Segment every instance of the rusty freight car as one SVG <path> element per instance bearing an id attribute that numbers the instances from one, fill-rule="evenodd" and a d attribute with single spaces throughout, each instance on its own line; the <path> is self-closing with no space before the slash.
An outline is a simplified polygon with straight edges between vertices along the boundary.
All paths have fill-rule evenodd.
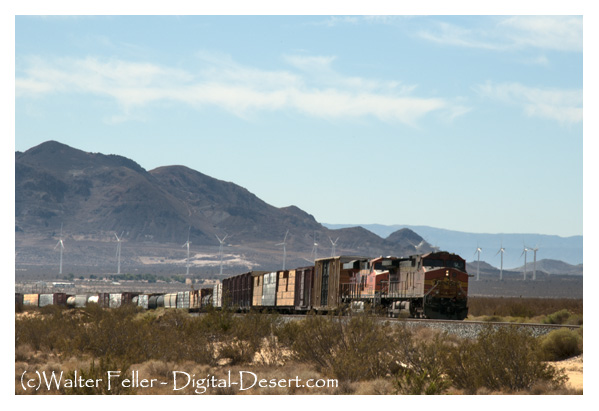
<path id="1" fill-rule="evenodd" d="M 252 302 L 254 307 L 274 308 L 276 304 L 278 276 L 278 272 L 252 272 L 252 281 L 253 285 L 252 290 Z"/>
<path id="2" fill-rule="evenodd" d="M 295 278 L 294 283 L 295 287 L 294 294 L 294 310 L 299 312 L 308 311 L 312 308 L 311 301 L 313 280 L 314 278 L 314 266 L 310 266 L 308 267 L 303 267 L 295 269 Z"/>
<path id="3" fill-rule="evenodd" d="M 321 310 L 325 311 L 339 308 L 342 302 L 342 289 L 341 284 L 347 284 L 352 282 L 359 270 L 355 269 L 353 266 L 344 268 L 344 265 L 350 262 L 358 260 L 367 259 L 367 257 L 357 256 L 337 256 L 335 257 L 322 258 L 315 260 L 314 274 L 312 292 L 312 307 L 316 310 Z"/>
<path id="4" fill-rule="evenodd" d="M 245 311 L 250 309 L 253 305 L 253 276 L 267 273 L 267 271 L 252 271 L 222 280 L 222 307 L 235 307 L 238 309 Z"/>

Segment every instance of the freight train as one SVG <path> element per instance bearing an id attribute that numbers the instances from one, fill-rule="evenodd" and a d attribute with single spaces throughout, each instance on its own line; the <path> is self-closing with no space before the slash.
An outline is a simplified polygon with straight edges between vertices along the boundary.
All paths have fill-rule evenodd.
<path id="1" fill-rule="evenodd" d="M 398 316 L 403 312 L 411 317 L 462 320 L 468 315 L 468 277 L 465 260 L 458 255 L 445 252 L 434 252 L 405 258 L 393 257 L 370 258 L 359 256 L 341 256 L 316 259 L 313 265 L 289 270 L 269 271 L 251 271 L 224 279 L 222 283 L 210 288 L 164 294 L 122 293 L 108 293 L 68 295 L 64 293 L 42 294 L 16 294 L 16 303 L 40 306 L 53 304 L 82 307 L 92 302 L 107 308 L 115 308 L 125 304 L 133 304 L 149 310 L 160 307 L 186 309 L 190 311 L 200 311 L 210 306 L 218 308 L 227 307 L 242 311 L 257 310 L 271 310 L 289 313 L 323 312 L 340 311 L 347 309 L 363 309 L 367 304 L 392 316 Z"/>

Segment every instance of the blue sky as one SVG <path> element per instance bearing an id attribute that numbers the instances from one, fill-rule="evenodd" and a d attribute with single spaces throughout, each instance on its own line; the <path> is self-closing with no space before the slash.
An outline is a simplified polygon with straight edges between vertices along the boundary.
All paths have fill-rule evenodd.
<path id="1" fill-rule="evenodd" d="M 306 16 L 183 16 L 103 17 L 17 16 L 15 22 L 15 149 L 21 151 L 53 139 L 86 151 L 119 154 L 135 160 L 147 170 L 166 165 L 184 165 L 208 175 L 239 184 L 273 206 L 297 205 L 321 222 L 427 225 L 446 229 L 485 233 L 536 233 L 566 236 L 583 234 L 583 20 L 581 16 Z"/>

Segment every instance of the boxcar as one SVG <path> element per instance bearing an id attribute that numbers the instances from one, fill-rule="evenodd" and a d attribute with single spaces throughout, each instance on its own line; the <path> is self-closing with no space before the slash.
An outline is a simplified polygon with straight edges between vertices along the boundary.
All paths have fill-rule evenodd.
<path id="1" fill-rule="evenodd" d="M 176 292 L 174 293 L 169 293 L 164 295 L 164 307 L 167 308 L 176 308 L 177 306 L 177 294 Z"/>
<path id="2" fill-rule="evenodd" d="M 54 293 L 52 294 L 40 294 L 39 299 L 39 308 L 47 305 L 58 305 L 62 306 L 66 305 L 67 296 L 66 293 Z"/>
<path id="3" fill-rule="evenodd" d="M 133 298 L 139 295 L 139 293 L 133 292 L 123 292 L 122 295 L 121 305 L 128 304 L 132 304 L 132 302 Z"/>
<path id="4" fill-rule="evenodd" d="M 110 293 L 109 296 L 109 308 L 117 308 L 121 306 L 123 297 L 122 298 L 122 293 Z"/>
<path id="5" fill-rule="evenodd" d="M 292 270 L 278 271 L 277 274 L 276 299 L 276 305 L 277 309 L 288 311 L 289 310 L 293 310 L 294 306 L 295 282 L 297 269 Z"/>
<path id="6" fill-rule="evenodd" d="M 262 300 L 264 280 L 263 277 L 265 273 L 261 274 L 255 273 L 252 279 L 253 283 L 252 298 L 252 306 L 262 306 Z"/>
<path id="7" fill-rule="evenodd" d="M 253 306 L 258 307 L 274 308 L 276 304 L 277 286 L 277 278 L 278 280 L 277 272 L 252 272 L 253 285 Z"/>
<path id="8" fill-rule="evenodd" d="M 203 308 L 213 304 L 213 288 L 203 288 L 199 290 L 198 301 L 198 308 Z"/>
<path id="9" fill-rule="evenodd" d="M 242 274 L 223 280 L 222 287 L 222 306 L 236 307 L 242 310 L 249 310 L 253 305 L 253 275 L 259 275 L 267 272 L 265 271 L 255 271 Z"/>
<path id="10" fill-rule="evenodd" d="M 220 284 L 215 284 L 213 287 L 213 292 L 212 305 L 215 307 L 222 307 L 222 283 L 218 283 Z"/>
<path id="11" fill-rule="evenodd" d="M 100 307 L 105 308 L 109 308 L 110 306 L 110 293 L 104 293 L 98 293 L 96 301 L 88 301 L 97 303 Z"/>
<path id="12" fill-rule="evenodd" d="M 39 302 L 39 294 L 24 294 L 23 299 L 23 304 L 25 305 L 34 306 L 38 306 Z"/>
<path id="13" fill-rule="evenodd" d="M 176 308 L 181 309 L 189 309 L 190 307 L 190 292 L 188 291 L 177 292 L 176 307 Z"/>
<path id="14" fill-rule="evenodd" d="M 294 306 L 295 311 L 307 311 L 311 309 L 311 304 L 312 288 L 314 273 L 314 266 L 310 266 L 308 267 L 303 267 L 295 269 L 295 275 Z"/>
<path id="15" fill-rule="evenodd" d="M 368 257 L 352 256 L 339 256 L 335 257 L 323 258 L 315 260 L 314 282 L 313 286 L 312 303 L 313 308 L 317 310 L 326 310 L 338 308 L 341 303 L 341 293 L 342 289 L 341 284 L 346 284 L 351 283 L 358 272 L 353 266 L 350 268 L 344 268 L 344 264 L 348 263 L 352 261 L 365 259 Z"/>

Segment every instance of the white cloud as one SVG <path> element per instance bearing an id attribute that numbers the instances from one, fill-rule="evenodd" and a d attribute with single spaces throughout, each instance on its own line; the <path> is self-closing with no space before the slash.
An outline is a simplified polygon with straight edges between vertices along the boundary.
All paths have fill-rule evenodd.
<path id="1" fill-rule="evenodd" d="M 436 24 L 433 29 L 424 29 L 417 32 L 418 36 L 426 40 L 441 44 L 464 47 L 487 49 L 499 49 L 504 47 L 484 38 L 488 36 L 482 30 L 469 29 L 443 22 Z"/>
<path id="2" fill-rule="evenodd" d="M 482 95 L 512 105 L 519 107 L 529 116 L 551 119 L 563 123 L 578 123 L 582 122 L 583 116 L 582 101 L 583 102 L 582 90 L 544 89 L 525 86 L 518 83 L 505 83 L 499 84 L 487 83 L 474 88 Z"/>
<path id="3" fill-rule="evenodd" d="M 505 28 L 505 35 L 512 40 L 514 45 L 525 47 L 529 46 L 531 47 L 564 51 L 577 51 L 582 52 L 583 42 L 583 31 L 582 18 L 574 16 L 513 16 L 502 21 L 497 25 L 500 29 Z"/>
<path id="4" fill-rule="evenodd" d="M 45 60 L 40 58 L 22 59 L 17 66 L 16 92 L 18 98 L 56 93 L 81 93 L 111 98 L 119 103 L 126 115 L 134 108 L 140 108 L 156 102 L 164 101 L 177 102 L 200 108 L 204 106 L 216 106 L 242 117 L 257 111 L 295 110 L 305 115 L 324 118 L 339 118 L 355 116 L 371 116 L 384 121 L 412 124 L 433 111 L 446 110 L 459 115 L 445 99 L 416 97 L 411 95 L 416 86 L 341 75 L 332 69 L 333 57 L 309 57 L 288 56 L 284 58 L 296 71 L 272 71 L 243 66 L 225 56 L 207 55 L 200 55 L 199 69 L 193 72 L 149 63 L 131 62 L 119 60 L 101 60 L 94 58 Z M 112 123 L 124 120 L 122 114 L 111 118 Z"/>
<path id="5" fill-rule="evenodd" d="M 438 22 L 431 28 L 419 30 L 416 34 L 421 38 L 441 44 L 473 48 L 496 50 L 509 50 L 529 48 L 535 48 L 549 50 L 582 52 L 583 41 L 582 18 L 575 16 L 515 16 L 497 19 L 489 18 L 485 26 L 469 28 L 445 22 Z"/>

